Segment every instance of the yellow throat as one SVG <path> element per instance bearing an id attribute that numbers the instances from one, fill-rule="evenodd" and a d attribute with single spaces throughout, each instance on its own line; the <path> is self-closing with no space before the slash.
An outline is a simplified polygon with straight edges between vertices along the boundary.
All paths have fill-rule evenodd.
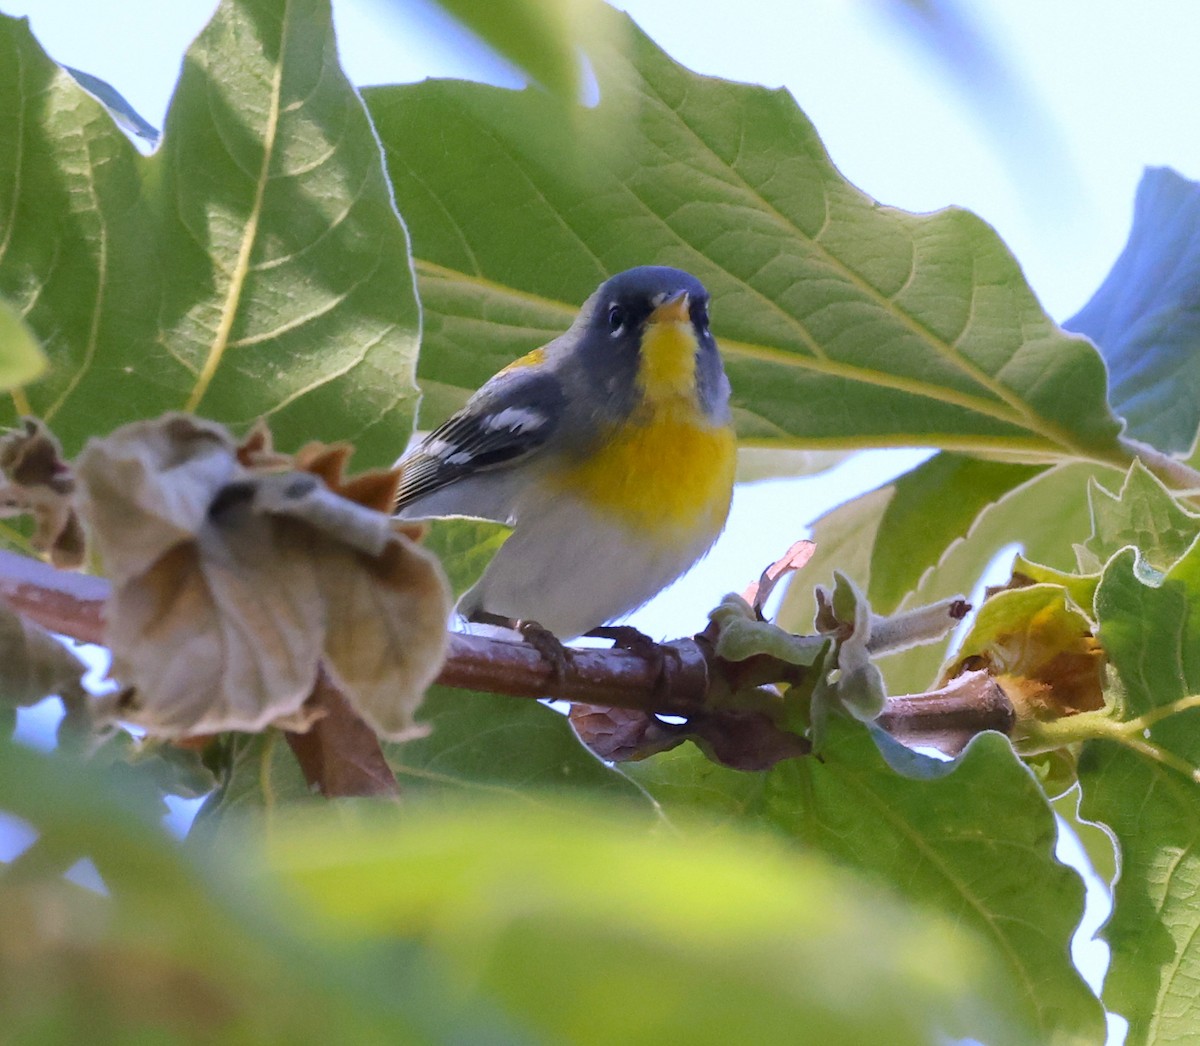
<path id="1" fill-rule="evenodd" d="M 711 423 L 697 402 L 696 379 L 697 338 L 688 314 L 687 295 L 661 305 L 649 318 L 641 344 L 638 383 L 644 398 L 632 418 L 615 428 L 601 450 L 563 475 L 560 486 L 583 496 L 592 506 L 660 544 L 669 545 L 709 532 L 714 539 L 724 525 L 730 503 L 736 458 L 736 439 L 730 427 Z"/>

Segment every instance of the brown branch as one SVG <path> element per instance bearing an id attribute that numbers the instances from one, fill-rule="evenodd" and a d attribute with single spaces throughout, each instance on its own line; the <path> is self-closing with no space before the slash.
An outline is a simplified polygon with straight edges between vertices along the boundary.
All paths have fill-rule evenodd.
<path id="1" fill-rule="evenodd" d="M 889 698 L 885 709 L 876 722 L 904 744 L 932 746 L 948 754 L 958 754 L 974 735 L 992 729 L 1009 735 L 1016 721 L 1014 708 L 1002 689 L 990 675 L 982 670 L 961 674 L 938 690 L 916 695 Z"/>
<path id="2" fill-rule="evenodd" d="M 455 633 L 450 636 L 449 654 L 437 681 L 444 686 L 536 699 L 551 696 L 572 702 L 680 716 L 709 716 L 727 710 L 742 715 L 774 715 L 780 704 L 771 691 L 753 689 L 754 684 L 793 678 L 798 669 L 761 655 L 744 662 L 726 662 L 716 657 L 702 636 L 658 645 L 653 656 L 625 649 L 571 649 L 561 671 L 529 643 Z M 930 745 L 953 752 L 982 730 L 1010 731 L 1015 718 L 1011 703 L 984 673 L 966 673 L 943 688 L 923 694 L 889 698 L 879 724 L 905 743 Z M 14 553 L 0 551 L 0 595 L 16 610 L 49 629 L 88 642 L 103 643 L 103 605 L 110 588 L 104 579 L 70 574 Z M 391 794 L 374 759 L 356 767 L 334 768 L 334 754 L 358 748 L 367 730 L 334 688 L 319 683 L 313 695 L 327 708 L 327 715 L 315 725 L 316 738 L 288 737 L 307 776 L 328 794 Z M 736 710 L 725 706 L 736 693 Z"/>
<path id="3" fill-rule="evenodd" d="M 287 731 L 285 735 L 310 787 L 316 788 L 326 797 L 372 796 L 397 798 L 400 794 L 396 779 L 383 754 L 376 735 L 355 713 L 344 696 L 322 669 L 308 703 L 320 716 L 306 732 Z"/>
<path id="4" fill-rule="evenodd" d="M 0 597 L 15 610 L 48 629 L 81 641 L 99 644 L 103 643 L 103 606 L 110 592 L 109 582 L 102 578 L 58 570 L 44 562 L 0 549 Z"/>

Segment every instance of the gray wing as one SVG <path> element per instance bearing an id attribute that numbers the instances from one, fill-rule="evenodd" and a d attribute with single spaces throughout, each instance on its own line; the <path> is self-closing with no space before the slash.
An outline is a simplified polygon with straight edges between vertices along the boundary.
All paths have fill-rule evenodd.
<path id="1" fill-rule="evenodd" d="M 556 376 L 531 369 L 513 371 L 487 384 L 458 412 L 432 433 L 401 463 L 403 470 L 401 484 L 393 510 L 397 513 L 420 498 L 469 476 L 514 465 L 545 445 L 559 424 L 566 403 L 561 384 Z"/>

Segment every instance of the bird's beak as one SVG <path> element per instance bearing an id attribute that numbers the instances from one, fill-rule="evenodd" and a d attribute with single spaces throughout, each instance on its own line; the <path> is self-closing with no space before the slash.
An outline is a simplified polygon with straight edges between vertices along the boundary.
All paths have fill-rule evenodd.
<path id="1" fill-rule="evenodd" d="M 649 322 L 653 324 L 665 324 L 689 322 L 689 295 L 687 291 L 679 291 L 656 307 L 650 315 Z"/>

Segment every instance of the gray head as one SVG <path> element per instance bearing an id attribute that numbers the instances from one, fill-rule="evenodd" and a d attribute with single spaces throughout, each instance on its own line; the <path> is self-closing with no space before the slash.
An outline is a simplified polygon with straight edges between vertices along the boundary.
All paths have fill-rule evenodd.
<path id="1" fill-rule="evenodd" d="M 582 328 L 581 352 L 585 370 L 594 380 L 598 376 L 608 391 L 634 399 L 620 404 L 622 412 L 637 404 L 646 330 L 657 323 L 688 321 L 695 339 L 695 390 L 701 407 L 716 422 L 728 418 L 728 384 L 709 324 L 709 293 L 695 276 L 682 270 L 660 266 L 642 266 L 612 276 L 586 301 L 575 328 Z"/>

